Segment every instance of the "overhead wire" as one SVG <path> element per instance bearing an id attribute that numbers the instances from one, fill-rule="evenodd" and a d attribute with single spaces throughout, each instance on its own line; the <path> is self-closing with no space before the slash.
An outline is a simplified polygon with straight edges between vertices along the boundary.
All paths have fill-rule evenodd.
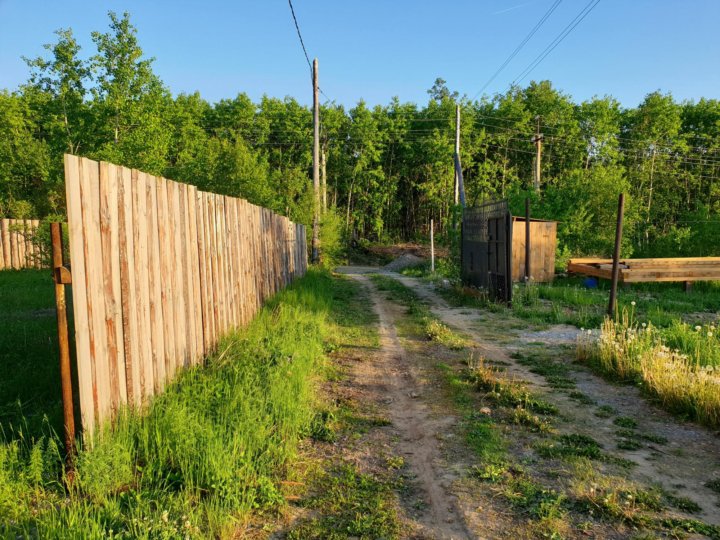
<path id="1" fill-rule="evenodd" d="M 471 99 L 473 100 L 487 88 L 492 82 L 507 66 L 547 20 L 557 8 L 563 0 L 555 0 L 550 7 L 536 24 L 520 43 L 505 60 L 490 78 L 486 82 L 478 92 Z"/>
<path id="2" fill-rule="evenodd" d="M 591 0 L 566 27 L 556 37 L 513 81 L 510 86 L 514 86 L 520 82 L 536 68 L 590 13 L 599 4 L 600 0 Z"/>

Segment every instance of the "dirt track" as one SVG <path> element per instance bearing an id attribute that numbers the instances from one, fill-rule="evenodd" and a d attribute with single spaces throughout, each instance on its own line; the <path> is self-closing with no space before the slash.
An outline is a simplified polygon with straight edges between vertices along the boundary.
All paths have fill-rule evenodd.
<path id="1" fill-rule="evenodd" d="M 624 451 L 616 448 L 616 425 L 608 418 L 598 418 L 592 406 L 580 406 L 564 392 L 549 386 L 543 378 L 512 358 L 512 353 L 539 345 L 572 363 L 572 343 L 578 330 L 568 327 L 557 327 L 541 332 L 531 332 L 520 322 L 475 309 L 450 307 L 426 282 L 393 274 L 393 277 L 412 289 L 428 303 L 434 315 L 451 327 L 471 338 L 475 353 L 505 366 L 508 374 L 527 383 L 532 390 L 559 408 L 557 431 L 561 433 L 583 433 L 591 436 L 615 455 L 638 464 L 627 472 L 628 478 L 647 486 L 660 486 L 669 493 L 691 499 L 702 508 L 702 512 L 693 516 L 675 512 L 680 517 L 694 517 L 712 524 L 720 524 L 717 495 L 704 485 L 719 472 L 720 441 L 716 435 L 701 427 L 679 421 L 650 404 L 632 387 L 609 384 L 582 367 L 574 366 L 570 374 L 578 388 L 599 406 L 613 407 L 619 415 L 635 419 L 641 432 L 668 439 L 665 445 L 648 445 L 642 449 Z M 407 510 L 419 538 L 459 539 L 513 537 L 508 535 L 518 522 L 494 507 L 491 494 L 468 493 L 462 482 L 473 459 L 459 450 L 456 438 L 458 419 L 449 406 L 444 407 L 441 386 L 428 378 L 430 372 L 427 361 L 412 353 L 398 337 L 395 325 L 405 316 L 403 309 L 385 298 L 365 275 L 374 269 L 349 267 L 341 270 L 369 288 L 379 322 L 381 353 L 371 363 L 358 365 L 353 376 L 361 384 L 373 389 L 374 398 L 387 412 L 398 435 L 395 451 L 405 456 L 409 473 L 425 505 Z M 611 537 L 624 538 L 626 534 L 620 533 Z"/>

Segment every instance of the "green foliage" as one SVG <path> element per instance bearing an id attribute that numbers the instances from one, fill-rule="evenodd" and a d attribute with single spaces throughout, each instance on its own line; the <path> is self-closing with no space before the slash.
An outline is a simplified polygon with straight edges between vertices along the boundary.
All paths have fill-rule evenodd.
<path id="1" fill-rule="evenodd" d="M 327 341 L 344 331 L 330 320 L 366 320 L 358 315 L 350 319 L 345 301 L 355 288 L 344 280 L 333 280 L 327 273 L 311 270 L 308 275 L 274 297 L 249 326 L 227 337 L 205 367 L 187 370 L 142 412 L 122 411 L 114 426 L 105 426 L 90 447 L 79 450 L 74 488 L 67 493 L 63 485 L 63 460 L 56 437 L 50 429 L 27 428 L 19 419 L 12 427 L 3 421 L 4 442 L 0 443 L 0 511 L 3 516 L 0 535 L 12 537 L 161 538 L 223 536 L 234 527 L 237 518 L 255 509 L 275 508 L 284 501 L 277 485 L 296 453 L 300 438 L 309 434 L 328 439 L 332 437 L 333 415 L 323 415 L 314 388 L 319 375 L 325 370 L 323 351 Z M 46 295 L 9 295 L 2 307 L 18 313 L 44 305 Z M 27 380 L 56 389 L 57 375 L 47 384 L 38 366 L 57 364 L 46 360 L 58 356 L 44 351 Z M 33 272 L 7 272 L 5 276 L 35 276 Z M 57 398 L 45 410 L 61 410 Z M 2 386 L 3 398 L 17 390 Z M 49 331 L 30 330 L 31 334 L 51 335 Z M 53 289 L 46 271 L 47 289 Z"/>
<path id="2" fill-rule="evenodd" d="M 558 220 L 558 263 L 572 255 L 608 255 L 612 247 L 617 194 L 627 193 L 623 256 L 719 255 L 720 213 L 716 155 L 720 149 L 720 102 L 714 100 L 678 103 L 669 95 L 653 91 L 637 108 L 625 109 L 612 97 L 594 98 L 579 104 L 544 80 L 476 101 L 459 96 L 439 77 L 429 92 L 427 104 L 402 103 L 397 99 L 371 108 L 362 100 L 348 110 L 337 104 L 321 106 L 321 146 L 329 202 L 345 225 L 343 235 L 354 241 L 418 240 L 434 218 L 437 240 L 450 248 L 449 264 L 439 274 L 455 278 L 459 256 L 458 208 L 453 203 L 455 105 L 461 105 L 461 154 L 468 205 L 492 198 L 509 198 L 513 212 L 522 215 L 525 196 L 531 196 L 533 216 Z M 28 60 L 29 81 L 16 92 L 0 91 L 0 214 L 12 217 L 43 217 L 64 212 L 62 152 L 71 152 L 146 170 L 221 193 L 243 197 L 309 225 L 312 217 L 312 113 L 292 98 L 279 99 L 265 96 L 255 104 L 245 93 L 210 104 L 197 94 L 174 96 L 153 71 L 153 59 L 144 55 L 137 31 L 126 14 L 109 13 L 108 30 L 91 32 L 93 50 L 86 53 L 70 30 L 58 29 L 55 43 L 46 46 L 46 56 Z M 539 115 L 546 140 L 540 193 L 531 190 L 534 147 L 530 141 Z"/>
<path id="3" fill-rule="evenodd" d="M 322 214 L 320 221 L 321 262 L 324 267 L 332 269 L 342 264 L 347 264 L 347 259 L 345 233 L 345 227 L 342 218 L 333 208 Z"/>
<path id="4" fill-rule="evenodd" d="M 391 485 L 368 474 L 361 473 L 355 466 L 347 464 L 331 470 L 320 473 L 318 484 L 318 493 L 305 503 L 309 508 L 319 510 L 323 517 L 312 518 L 297 525 L 288 533 L 287 538 L 291 540 L 321 539 L 336 540 L 352 537 L 364 539 L 379 538 L 391 539 L 400 537 L 400 525 Z"/>

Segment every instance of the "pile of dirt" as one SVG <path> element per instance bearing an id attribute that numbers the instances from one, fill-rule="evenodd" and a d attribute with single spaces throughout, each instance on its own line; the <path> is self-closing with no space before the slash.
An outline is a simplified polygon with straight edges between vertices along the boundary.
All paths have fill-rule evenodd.
<path id="1" fill-rule="evenodd" d="M 405 254 L 411 254 L 426 259 L 430 259 L 430 247 L 428 244 L 406 243 L 399 243 L 397 244 L 380 246 L 378 245 L 368 246 L 368 251 L 379 256 L 385 256 L 395 258 Z M 449 253 L 448 247 L 435 245 L 435 253 L 436 257 L 447 257 Z"/>
<path id="2" fill-rule="evenodd" d="M 406 253 L 395 259 L 390 263 L 384 266 L 384 270 L 392 272 L 399 272 L 404 269 L 410 267 L 416 266 L 426 261 L 425 259 L 409 253 Z"/>

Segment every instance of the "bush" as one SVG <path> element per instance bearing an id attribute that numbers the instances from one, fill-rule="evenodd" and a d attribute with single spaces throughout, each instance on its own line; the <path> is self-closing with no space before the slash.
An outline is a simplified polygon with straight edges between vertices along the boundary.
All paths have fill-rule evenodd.
<path id="1" fill-rule="evenodd" d="M 325 268 L 333 268 L 347 262 L 347 257 L 345 227 L 343 220 L 337 212 L 333 209 L 329 209 L 320 219 L 320 235 L 321 265 Z"/>

